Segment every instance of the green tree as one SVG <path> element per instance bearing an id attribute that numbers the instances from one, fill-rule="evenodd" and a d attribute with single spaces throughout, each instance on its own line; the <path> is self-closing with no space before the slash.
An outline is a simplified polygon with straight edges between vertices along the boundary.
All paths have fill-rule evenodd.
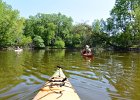
<path id="1" fill-rule="evenodd" d="M 17 45 L 22 45 L 20 44 L 22 41 L 23 36 L 25 38 L 22 33 L 23 33 L 23 31 L 24 25 L 23 25 L 25 20 L 23 19 L 25 18 L 20 18 L 19 16 L 19 12 L 17 10 L 13 10 L 11 6 L 6 4 L 7 3 L 2 2 L 2 0 L 0 0 L 0 47 L 5 47 Z"/>
<path id="2" fill-rule="evenodd" d="M 139 6 L 137 7 L 136 8 L 134 12 L 135 12 L 135 17 L 134 28 L 133 26 L 134 31 L 133 31 L 135 34 L 135 42 L 136 46 L 138 44 L 140 47 L 139 42 L 140 44 L 140 7 Z"/>
<path id="3" fill-rule="evenodd" d="M 91 37 L 92 31 L 92 30 L 91 26 L 85 23 L 80 23 L 74 26 L 73 27 L 72 32 L 72 36 L 73 40 L 72 38 L 73 41 L 72 41 L 75 46 L 77 43 L 77 47 L 79 44 L 79 47 L 84 46 L 87 44 L 91 45 L 90 44 L 90 41 L 89 41 Z"/>
<path id="4" fill-rule="evenodd" d="M 108 30 L 105 29 L 106 25 L 105 21 L 102 19 L 100 20 L 94 20 L 94 22 L 92 24 L 92 32 L 93 32 L 91 36 L 90 42 L 91 42 L 93 46 L 97 46 L 104 47 L 107 45 L 107 42 L 109 38 L 108 34 L 105 32 Z"/>
<path id="5" fill-rule="evenodd" d="M 27 18 L 25 25 L 24 34 L 27 36 L 31 36 L 32 38 L 32 40 L 35 36 L 36 35 L 41 36 L 41 37 L 44 41 L 45 46 L 54 46 L 56 41 L 58 41 L 57 38 L 61 38 L 62 41 L 66 42 L 68 37 L 70 36 L 69 33 L 70 35 L 72 24 L 72 18 L 61 14 L 62 13 L 54 14 L 43 14 L 39 13 L 35 16 L 30 16 L 28 20 Z"/>
<path id="6" fill-rule="evenodd" d="M 65 42 L 60 38 L 58 38 L 55 42 L 55 47 L 58 48 L 65 48 Z"/>
<path id="7" fill-rule="evenodd" d="M 111 38 L 110 39 L 110 44 L 112 44 L 112 46 L 119 48 L 128 48 L 134 44 L 135 44 L 137 40 L 136 41 L 137 33 L 137 28 L 136 30 L 137 25 L 135 23 L 137 22 L 135 18 L 136 18 L 136 10 L 135 10 L 139 5 L 140 7 L 140 1 L 138 0 L 116 0 L 115 5 L 111 12 L 111 19 L 110 17 L 107 21 L 108 25 L 107 26 L 108 33 L 109 33 Z M 110 26 L 111 25 L 113 26 Z"/>
<path id="8" fill-rule="evenodd" d="M 39 36 L 36 35 L 33 40 L 34 46 L 36 48 L 44 48 L 45 47 L 43 39 Z"/>
<path id="9" fill-rule="evenodd" d="M 46 45 L 50 45 L 53 46 L 55 41 L 55 35 L 56 25 L 53 24 L 55 23 L 48 23 L 48 26 L 45 31 L 43 37 L 44 40 Z"/>

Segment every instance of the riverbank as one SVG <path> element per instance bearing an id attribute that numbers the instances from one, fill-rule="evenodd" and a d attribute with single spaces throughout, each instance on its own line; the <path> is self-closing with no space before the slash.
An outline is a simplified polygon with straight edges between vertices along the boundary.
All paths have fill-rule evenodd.
<path id="1" fill-rule="evenodd" d="M 124 52 L 131 51 L 136 51 L 140 52 L 140 47 L 132 47 L 125 49 L 119 48 L 115 49 L 117 48 L 109 48 L 95 47 L 91 47 L 91 48 L 93 52 L 96 51 L 124 51 L 122 52 L 126 51 Z M 79 50 L 77 49 L 81 50 L 84 48 L 69 48 L 63 47 L 65 48 L 61 48 L 55 47 L 47 46 L 44 48 L 40 48 L 26 47 L 21 47 L 19 48 L 25 49 L 38 50 L 45 49 L 43 50 L 56 49 L 72 49 L 72 50 L 76 49 Z M 0 47 L 0 50 L 14 50 L 17 48 L 14 46 L 12 47 L 7 47 L 3 48 L 5 47 Z"/>

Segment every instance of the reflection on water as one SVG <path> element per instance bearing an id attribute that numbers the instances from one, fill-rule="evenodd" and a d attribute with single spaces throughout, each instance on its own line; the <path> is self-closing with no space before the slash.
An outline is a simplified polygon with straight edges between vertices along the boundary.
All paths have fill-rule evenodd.
<path id="1" fill-rule="evenodd" d="M 40 88 L 56 70 L 56 66 L 59 65 L 63 66 L 64 72 L 71 82 L 82 100 L 119 100 L 140 100 L 140 53 L 135 53 L 131 52 L 126 53 L 104 52 L 95 54 L 93 58 L 86 58 L 80 55 L 80 52 L 75 50 L 66 50 L 40 50 L 39 51 L 35 50 L 31 51 L 29 50 L 25 50 L 17 54 L 17 53 L 13 51 L 0 51 L 0 100 L 31 100 L 36 94 Z"/>

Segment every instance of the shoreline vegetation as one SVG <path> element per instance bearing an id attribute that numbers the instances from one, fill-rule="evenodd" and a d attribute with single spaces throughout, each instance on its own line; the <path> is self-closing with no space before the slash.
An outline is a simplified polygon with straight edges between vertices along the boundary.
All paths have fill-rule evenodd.
<path id="1" fill-rule="evenodd" d="M 137 48 L 133 47 L 126 49 L 119 49 L 107 48 L 103 48 L 97 47 L 99 48 L 91 47 L 93 53 L 97 51 L 101 52 L 104 51 L 111 51 L 124 52 L 132 51 L 135 52 L 140 52 L 140 48 L 136 47 Z M 25 50 L 23 49 L 28 50 L 52 50 L 56 49 L 54 50 L 61 49 L 72 50 L 77 49 L 75 50 L 80 50 L 80 52 L 83 48 L 82 47 L 74 48 L 67 48 L 63 47 L 65 48 L 50 47 L 39 48 L 25 47 L 20 47 L 20 49 L 21 49 Z M 0 48 L 0 51 L 11 50 L 16 50 L 16 47 L 9 47 L 5 48 Z"/>
<path id="2" fill-rule="evenodd" d="M 97 19 L 93 21 L 92 25 L 88 25 L 86 22 L 75 24 L 73 24 L 73 20 L 72 18 L 67 16 L 60 13 L 56 14 L 55 13 L 51 14 L 48 14 L 38 13 L 34 16 L 29 16 L 29 18 L 20 17 L 20 12 L 17 10 L 12 9 L 12 7 L 1 0 L 0 1 L 0 50 L 9 49 L 13 49 L 17 47 L 17 46 L 25 48 L 40 49 L 50 48 L 54 49 L 65 48 L 83 48 L 87 44 L 96 49 L 101 48 L 106 50 L 123 51 L 140 51 L 140 1 L 138 0 L 128 0 L 124 1 L 120 0 L 116 0 L 115 4 L 110 13 L 110 17 L 105 20 L 101 19 Z"/>

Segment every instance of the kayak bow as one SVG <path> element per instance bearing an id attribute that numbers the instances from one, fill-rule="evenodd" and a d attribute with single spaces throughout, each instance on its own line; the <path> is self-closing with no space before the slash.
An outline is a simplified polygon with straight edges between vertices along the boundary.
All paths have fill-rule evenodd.
<path id="1" fill-rule="evenodd" d="M 64 74 L 61 68 L 59 67 L 58 69 L 49 80 L 50 81 L 47 81 L 43 87 L 42 87 L 38 93 L 34 98 L 33 100 L 80 100 L 79 96 L 78 95 L 74 89 L 69 81 Z"/>

